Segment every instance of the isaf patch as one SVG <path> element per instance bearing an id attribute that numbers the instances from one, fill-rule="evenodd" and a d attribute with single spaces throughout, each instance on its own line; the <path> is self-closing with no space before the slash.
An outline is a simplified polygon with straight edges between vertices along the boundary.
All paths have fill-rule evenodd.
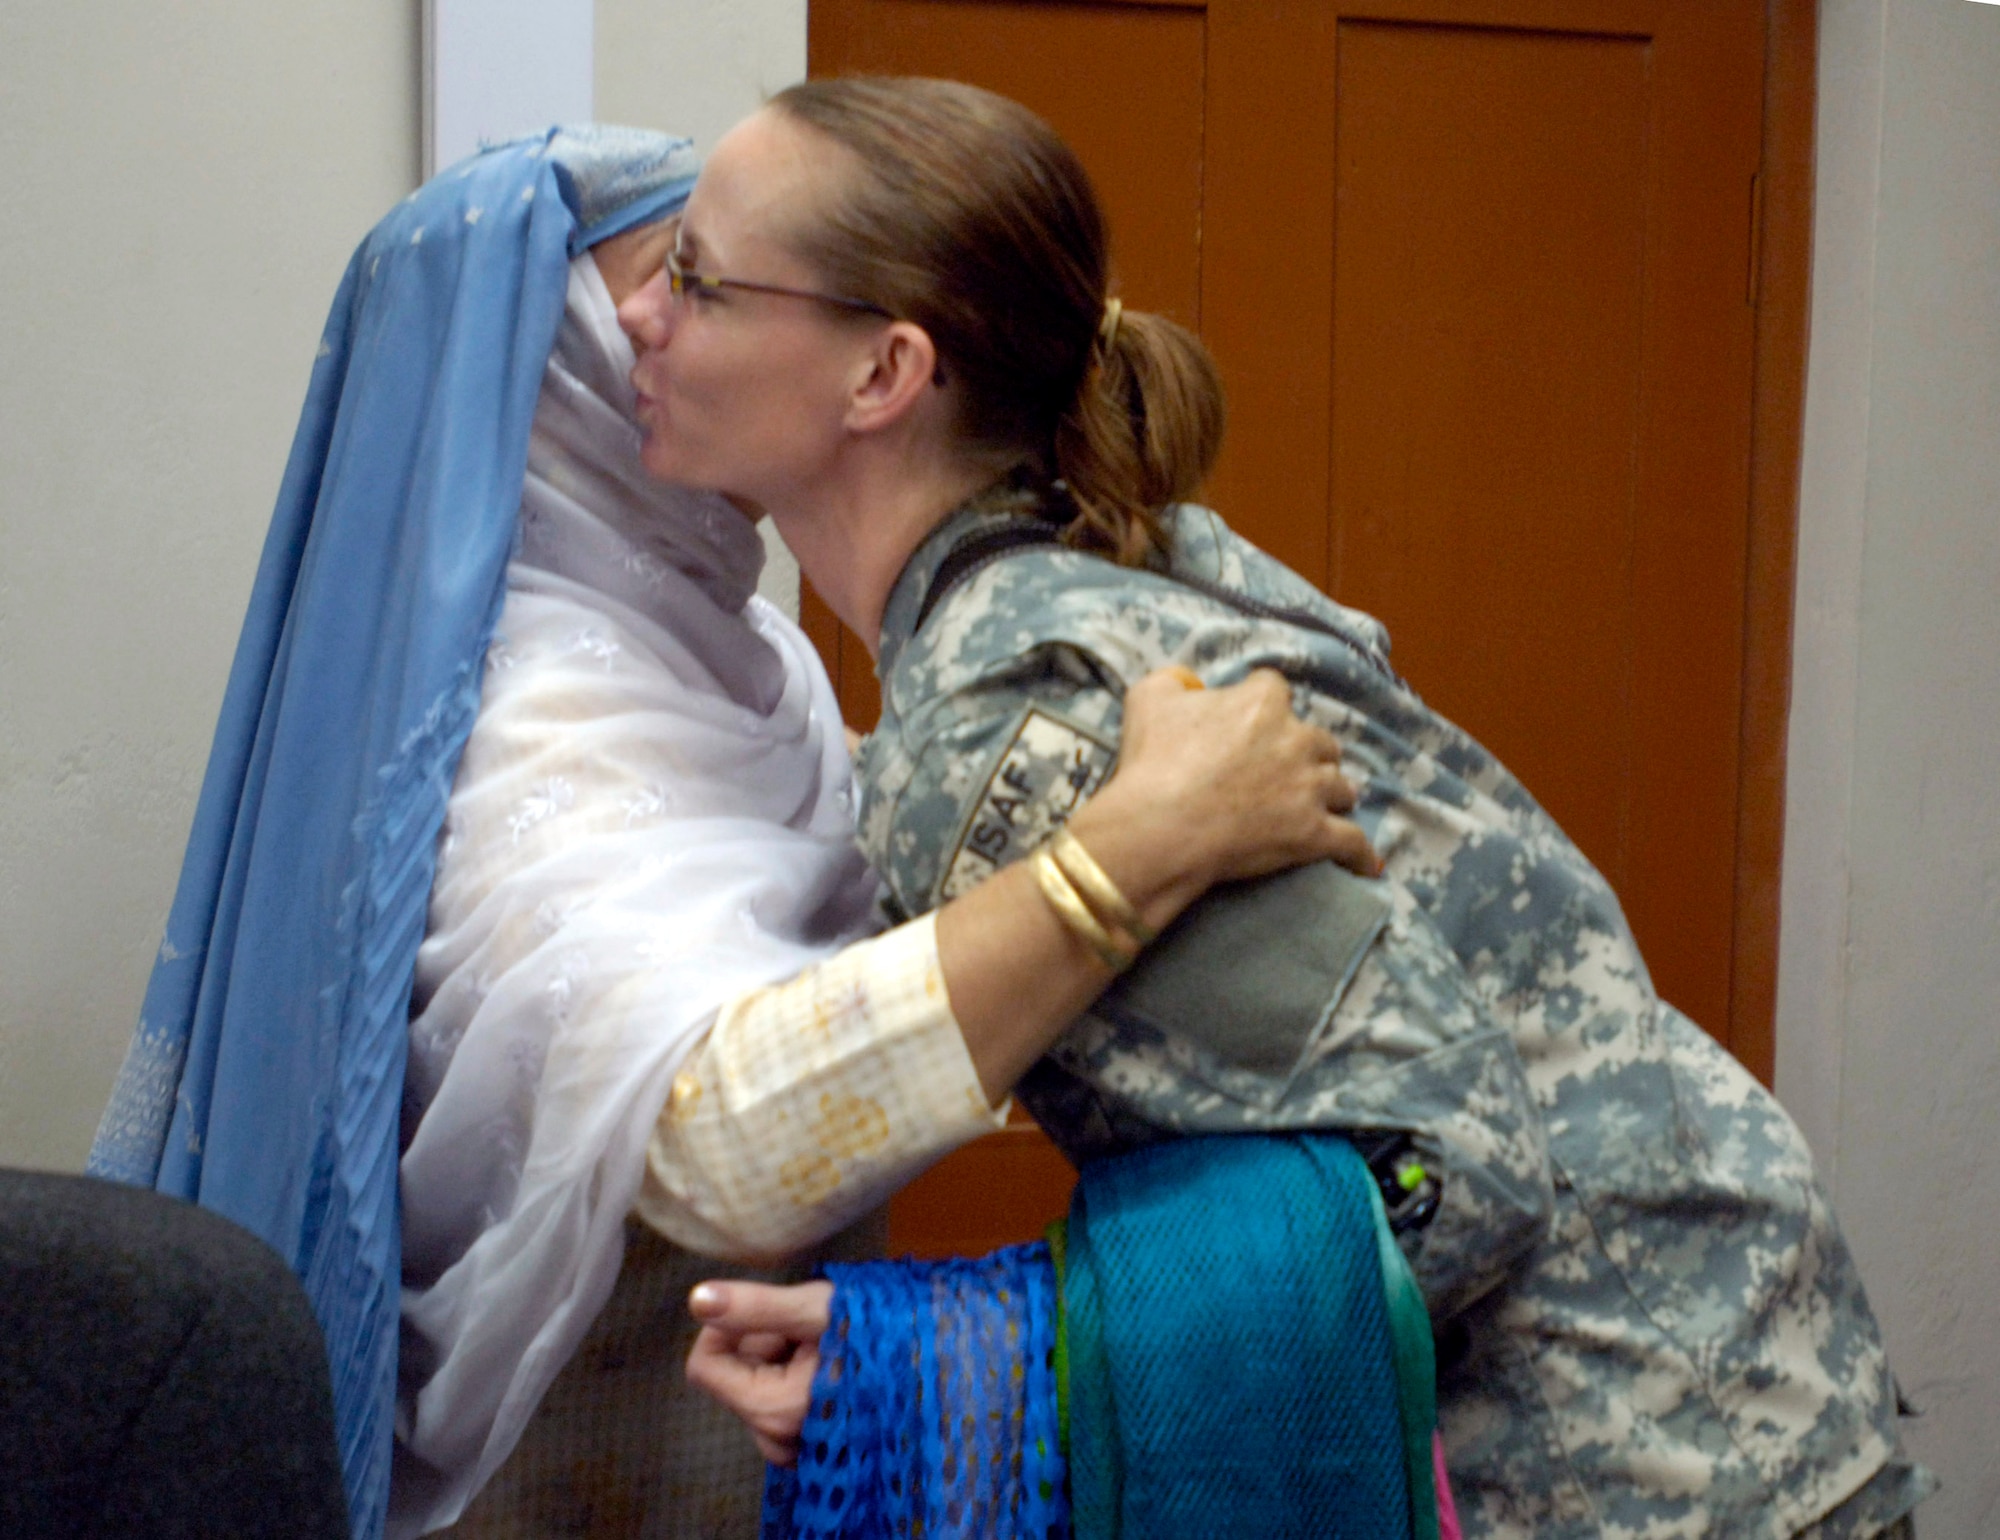
<path id="1" fill-rule="evenodd" d="M 1032 707 L 1025 714 L 963 824 L 940 887 L 939 902 L 950 900 L 978 885 L 1000 867 L 1024 855 L 1055 833 L 1108 777 L 1116 759 L 1116 746 L 1064 719 Z"/>

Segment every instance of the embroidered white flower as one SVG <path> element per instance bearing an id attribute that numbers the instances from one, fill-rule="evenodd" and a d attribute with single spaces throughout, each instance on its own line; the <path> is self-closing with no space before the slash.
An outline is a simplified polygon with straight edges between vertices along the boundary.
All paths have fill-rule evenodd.
<path id="1" fill-rule="evenodd" d="M 625 825 L 629 828 L 638 821 L 658 819 L 666 813 L 670 804 L 669 794 L 657 784 L 650 784 L 637 793 L 625 799 L 622 805 L 625 817 Z"/>
<path id="2" fill-rule="evenodd" d="M 573 895 L 545 899 L 534 911 L 533 922 L 538 932 L 545 937 L 552 935 L 563 926 L 581 905 L 581 900 Z"/>
<path id="3" fill-rule="evenodd" d="M 651 552 L 641 549 L 634 549 L 621 559 L 621 567 L 651 586 L 658 587 L 668 569 L 667 565 Z"/>
<path id="4" fill-rule="evenodd" d="M 574 805 L 576 792 L 570 782 L 562 777 L 551 777 L 521 802 L 507 823 L 516 845 L 528 830 Z"/>
<path id="5" fill-rule="evenodd" d="M 619 655 L 622 649 L 618 643 L 594 628 L 577 632 L 566 645 L 565 651 L 585 653 L 603 663 L 608 664 Z"/>

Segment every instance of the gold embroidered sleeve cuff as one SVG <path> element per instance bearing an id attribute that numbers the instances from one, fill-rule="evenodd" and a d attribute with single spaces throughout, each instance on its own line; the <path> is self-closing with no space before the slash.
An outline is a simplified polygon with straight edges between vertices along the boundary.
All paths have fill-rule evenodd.
<path id="1" fill-rule="evenodd" d="M 1006 1110 L 989 1107 L 951 1009 L 937 955 L 934 919 L 929 916 L 841 953 L 787 981 L 733 1001 L 679 1071 L 650 1143 L 645 1176 L 635 1208 L 639 1218 L 684 1247 L 716 1256 L 769 1257 L 796 1251 L 855 1221 L 947 1152 L 1004 1123 Z"/>

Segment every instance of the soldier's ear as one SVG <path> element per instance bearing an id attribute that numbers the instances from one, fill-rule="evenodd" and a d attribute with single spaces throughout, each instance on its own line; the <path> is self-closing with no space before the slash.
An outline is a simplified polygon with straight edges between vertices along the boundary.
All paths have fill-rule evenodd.
<path id="1" fill-rule="evenodd" d="M 868 347 L 857 359 L 848 397 L 847 426 L 857 433 L 873 433 L 898 425 L 925 404 L 941 381 L 936 348 L 926 331 L 915 323 L 897 320 L 875 332 Z"/>

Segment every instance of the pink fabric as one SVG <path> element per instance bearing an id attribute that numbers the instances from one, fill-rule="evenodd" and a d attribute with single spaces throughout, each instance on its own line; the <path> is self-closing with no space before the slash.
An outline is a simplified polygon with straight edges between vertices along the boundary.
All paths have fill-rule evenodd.
<path id="1" fill-rule="evenodd" d="M 1434 1459 L 1440 1540 L 1463 1540 L 1462 1534 L 1449 1484 L 1441 1438 L 1434 1435 Z"/>

